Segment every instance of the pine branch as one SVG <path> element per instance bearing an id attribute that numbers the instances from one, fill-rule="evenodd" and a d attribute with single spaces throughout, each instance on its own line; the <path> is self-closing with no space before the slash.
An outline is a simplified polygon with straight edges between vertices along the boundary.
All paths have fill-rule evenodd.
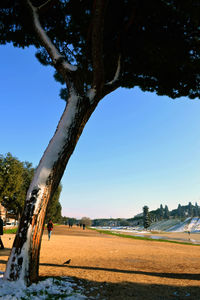
<path id="1" fill-rule="evenodd" d="M 119 79 L 121 68 L 121 54 L 118 59 L 117 68 L 113 79 L 107 83 L 105 84 L 108 85 L 114 85 L 112 84 L 116 83 L 117 79 L 118 81 Z"/>
<path id="2" fill-rule="evenodd" d="M 56 1 L 54 0 L 47 0 L 47 1 L 38 7 L 37 6 L 38 11 L 42 11 L 47 9 L 51 4 L 54 4 L 52 3 Z"/>
<path id="3" fill-rule="evenodd" d="M 30 0 L 27 0 L 27 3 L 32 13 L 34 26 L 37 35 L 40 41 L 47 51 L 49 55 L 52 60 L 53 64 L 57 70 L 61 71 L 61 72 L 66 74 L 68 72 L 76 71 L 77 67 L 72 65 L 67 62 L 65 58 L 59 51 L 52 42 L 45 31 L 42 27 L 39 18 L 39 10 L 43 7 L 44 7 L 52 1 L 47 1 L 46 3 L 42 5 L 38 8 L 38 7 L 33 6 Z"/>
<path id="4" fill-rule="evenodd" d="M 120 54 L 118 60 L 115 74 L 112 80 L 106 83 L 103 88 L 102 92 L 102 96 L 105 96 L 120 87 L 120 79 L 119 81 L 121 70 L 121 56 Z"/>

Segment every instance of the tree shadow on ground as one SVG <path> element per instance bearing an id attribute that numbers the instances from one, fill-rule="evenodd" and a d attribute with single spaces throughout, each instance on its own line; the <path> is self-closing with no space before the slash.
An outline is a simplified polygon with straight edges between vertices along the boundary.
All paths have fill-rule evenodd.
<path id="1" fill-rule="evenodd" d="M 84 266 L 71 266 L 62 264 L 62 265 L 57 264 L 41 263 L 39 264 L 42 266 L 61 267 L 75 269 L 91 270 L 98 271 L 105 271 L 118 273 L 133 274 L 141 275 L 154 276 L 166 278 L 180 279 L 189 280 L 200 280 L 200 274 L 182 273 L 167 273 L 155 272 L 151 272 L 135 270 L 125 270 L 109 268 L 94 267 Z M 199 298 L 200 300 L 200 295 Z"/>
<path id="2" fill-rule="evenodd" d="M 134 282 L 122 282 L 118 283 L 104 282 L 99 282 L 83 279 L 76 277 L 63 277 L 68 281 L 76 282 L 78 287 L 84 287 L 83 293 L 88 299 L 111 300 L 200 300 L 200 286 L 182 286 L 159 284 L 150 284 Z M 61 267 L 75 269 L 79 269 L 115 272 L 133 274 L 137 274 L 153 276 L 157 276 L 165 278 L 171 278 L 193 280 L 200 280 L 200 274 L 190 274 L 168 273 L 164 273 L 148 272 L 136 270 L 137 271 L 103 268 L 98 267 L 76 266 L 61 265 L 55 264 L 41 263 L 40 265 L 46 266 Z M 8 260 L 4 259 L 0 259 L 0 264 L 6 264 Z M 43 280 L 47 278 L 47 277 L 41 277 L 38 279 Z M 10 249 L 5 249 L 6 251 L 10 251 Z M 60 279 L 62 277 L 57 277 Z"/>
<path id="3" fill-rule="evenodd" d="M 87 296 L 87 299 L 114 300 L 199 300 L 200 287 L 196 286 L 177 286 L 173 285 L 151 284 L 137 283 L 123 282 L 117 283 L 103 282 L 99 282 L 77 278 L 78 277 L 67 277 L 66 280 L 74 282 L 75 281 L 79 287 L 84 287 L 83 294 Z M 45 279 L 48 277 L 42 277 L 39 279 Z"/>
<path id="4" fill-rule="evenodd" d="M 0 249 L 0 257 L 3 256 L 9 256 L 11 251 L 11 248 L 3 248 L 5 249 Z M 7 263 L 7 262 L 6 261 L 6 263 Z"/>
<path id="5" fill-rule="evenodd" d="M 150 284 L 134 282 L 135 283 L 129 282 L 112 283 L 108 282 L 99 282 L 83 279 L 76 277 L 64 277 L 70 281 L 75 281 L 79 287 L 84 287 L 84 293 L 88 299 L 111 300 L 200 300 L 200 286 L 182 286 L 159 284 Z M 167 273 L 149 272 L 137 270 L 125 270 L 108 268 L 98 267 L 79 266 L 59 265 L 60 264 L 43 263 L 39 264 L 42 266 L 60 267 L 64 268 L 77 269 L 114 272 L 133 274 L 138 274 L 150 276 L 158 276 L 164 278 L 171 278 L 189 280 L 200 280 L 200 274 L 174 273 Z M 4 256 L 9 255 L 11 249 L 7 248 L 0 251 L 0 256 Z M 7 259 L 1 259 L 0 264 L 7 264 Z M 46 279 L 48 277 L 39 277 L 40 280 Z"/>

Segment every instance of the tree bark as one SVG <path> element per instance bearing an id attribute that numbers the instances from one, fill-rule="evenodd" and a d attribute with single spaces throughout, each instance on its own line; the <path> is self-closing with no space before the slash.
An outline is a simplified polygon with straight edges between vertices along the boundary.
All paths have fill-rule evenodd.
<path id="1" fill-rule="evenodd" d="M 86 96 L 80 96 L 74 93 L 69 98 L 64 112 L 59 122 L 57 129 L 46 150 L 39 164 L 27 194 L 24 211 L 23 212 L 10 256 L 7 265 L 6 271 L 4 275 L 4 279 L 14 281 L 21 281 L 27 285 L 30 284 L 38 279 L 39 262 L 39 256 L 45 216 L 47 205 L 50 198 L 56 189 L 61 179 L 69 159 L 73 151 L 85 125 L 97 105 L 98 101 L 92 101 Z"/>

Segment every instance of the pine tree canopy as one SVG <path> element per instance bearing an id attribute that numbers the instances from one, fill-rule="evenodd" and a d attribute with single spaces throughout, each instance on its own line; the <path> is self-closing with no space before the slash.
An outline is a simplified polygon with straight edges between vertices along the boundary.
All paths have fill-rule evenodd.
<path id="1" fill-rule="evenodd" d="M 144 91 L 155 92 L 159 95 L 167 95 L 172 98 L 187 96 L 192 99 L 200 96 L 200 0 L 94 0 L 51 0 L 47 1 L 41 0 L 24 1 L 18 0 L 1 0 L 0 7 L 0 44 L 11 42 L 17 47 L 24 47 L 34 45 L 37 49 L 36 57 L 45 65 L 53 65 L 57 70 L 59 61 L 52 62 L 48 53 L 36 35 L 33 28 L 32 15 L 29 7 L 31 3 L 39 13 L 40 21 L 43 28 L 62 55 L 61 59 L 66 59 L 70 63 L 77 66 L 75 79 L 79 85 L 79 92 L 85 92 L 93 83 L 95 74 L 97 84 L 104 86 L 102 96 L 112 91 L 108 89 L 108 83 L 112 81 L 115 76 L 120 64 L 120 74 L 111 90 L 121 87 L 132 88 L 137 85 Z M 56 72 L 55 78 L 64 84 L 64 78 Z M 61 97 L 66 98 L 67 92 L 64 88 L 61 92 Z"/>
<path id="2" fill-rule="evenodd" d="M 15 157 L 13 157 L 11 153 L 7 153 L 6 156 L 0 155 L 0 203 L 9 211 L 17 215 L 21 213 L 23 209 L 25 197 L 30 183 L 33 176 L 34 170 L 31 163 L 25 162 L 21 162 Z"/>
<path id="3" fill-rule="evenodd" d="M 17 218 L 20 213 L 21 215 L 24 205 L 24 203 L 28 189 L 34 174 L 34 169 L 31 163 L 26 161 L 24 162 L 19 161 L 19 158 L 13 157 L 11 153 L 7 153 L 4 157 L 1 153 L 0 156 L 0 203 L 10 212 L 16 215 Z M 53 196 L 50 200 L 48 204 L 46 215 L 47 220 L 51 218 L 54 222 L 58 221 L 61 217 L 61 210 L 62 208 L 59 200 L 62 189 L 62 185 L 60 183 Z"/>

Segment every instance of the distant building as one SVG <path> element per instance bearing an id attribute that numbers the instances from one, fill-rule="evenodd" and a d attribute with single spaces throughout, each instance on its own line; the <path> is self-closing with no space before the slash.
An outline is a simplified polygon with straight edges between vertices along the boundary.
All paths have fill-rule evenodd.
<path id="1" fill-rule="evenodd" d="M 10 223 L 8 224 L 13 224 L 13 225 L 17 223 L 17 217 L 14 215 L 9 213 L 5 207 L 0 203 L 0 215 L 3 220 L 4 224 Z"/>
<path id="2" fill-rule="evenodd" d="M 6 208 L 2 205 L 0 203 L 0 215 L 4 222 L 6 221 Z"/>

